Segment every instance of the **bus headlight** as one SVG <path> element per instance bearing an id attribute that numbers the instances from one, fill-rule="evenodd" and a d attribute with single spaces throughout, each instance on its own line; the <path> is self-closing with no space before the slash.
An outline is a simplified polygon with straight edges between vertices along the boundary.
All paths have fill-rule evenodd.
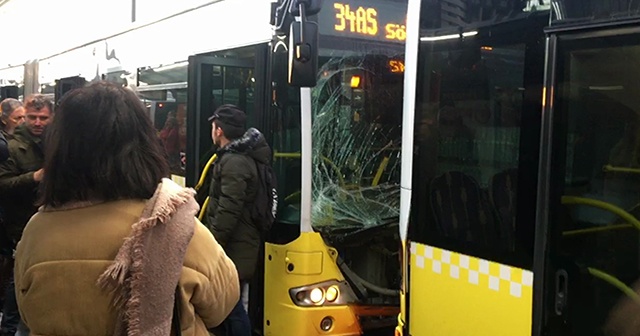
<path id="1" fill-rule="evenodd" d="M 332 302 L 336 300 L 338 298 L 339 294 L 339 289 L 337 286 L 333 285 L 334 286 L 330 286 L 326 291 L 325 297 L 328 302 Z"/>
<path id="2" fill-rule="evenodd" d="M 322 289 L 316 287 L 311 290 L 309 296 L 310 300 L 315 304 L 317 304 L 321 303 L 324 299 L 324 293 Z"/>
<path id="3" fill-rule="evenodd" d="M 289 293 L 293 303 L 299 306 L 311 306 L 334 305 L 344 305 L 348 303 L 355 302 L 355 295 L 349 286 L 345 281 L 340 282 L 333 280 L 325 282 L 301 287 L 289 289 Z"/>

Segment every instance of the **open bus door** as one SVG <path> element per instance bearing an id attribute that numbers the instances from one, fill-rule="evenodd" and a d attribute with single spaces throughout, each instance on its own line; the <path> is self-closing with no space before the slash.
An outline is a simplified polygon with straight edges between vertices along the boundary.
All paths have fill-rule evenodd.
<path id="1" fill-rule="evenodd" d="M 533 308 L 537 301 L 533 299 L 534 249 L 536 199 L 545 52 L 545 29 L 549 20 L 548 12 L 524 12 L 493 20 L 478 15 L 478 23 L 448 31 L 431 18 L 433 1 L 409 1 L 403 122 L 401 211 L 400 222 L 403 251 L 402 313 L 395 335 L 531 335 Z"/>
<path id="2" fill-rule="evenodd" d="M 548 64 L 545 88 L 547 99 L 545 103 L 538 203 L 536 248 L 539 252 L 535 267 L 535 302 L 541 302 L 534 312 L 534 334 L 539 335 L 630 335 L 638 332 L 640 274 L 640 162 L 637 157 L 640 150 L 640 101 L 637 94 L 640 68 L 633 60 L 640 56 L 640 26 L 620 25 L 597 29 L 548 30 Z"/>
<path id="3" fill-rule="evenodd" d="M 204 223 L 211 175 L 209 169 L 215 161 L 216 148 L 212 145 L 211 132 L 211 123 L 207 120 L 219 105 L 232 104 L 237 106 L 247 114 L 247 127 L 256 127 L 264 132 L 263 117 L 263 90 L 265 79 L 262 65 L 265 63 L 266 43 L 240 48 L 216 52 L 212 54 L 190 56 L 188 62 L 188 81 L 186 113 L 187 126 L 186 133 L 186 153 L 180 153 L 181 159 L 186 165 L 186 176 L 171 175 L 173 179 L 189 187 L 195 187 L 198 194 L 197 199 L 201 206 L 199 217 Z M 259 262 L 255 274 L 251 281 L 248 294 L 245 287 L 243 296 L 249 296 L 249 314 L 253 325 L 262 325 L 263 286 L 263 266 Z M 184 113 L 179 102 L 176 114 Z M 258 255 L 259 260 L 263 259 L 262 255 Z M 183 118 L 178 114 L 178 119 Z"/>
<path id="4" fill-rule="evenodd" d="M 253 99 L 250 93 L 255 84 L 251 79 L 255 63 L 251 60 L 197 55 L 189 57 L 188 71 L 187 120 L 190 120 L 187 124 L 186 185 L 194 188 L 203 172 L 204 167 L 215 151 L 212 144 L 211 133 L 211 125 L 208 119 L 216 108 L 224 104 L 234 104 L 247 113 L 250 122 L 253 111 Z"/>
<path id="5" fill-rule="evenodd" d="M 54 94 L 54 102 L 56 105 L 59 101 L 67 92 L 77 88 L 83 87 L 87 82 L 83 77 L 75 76 L 73 77 L 62 78 L 55 81 L 56 84 Z"/>
<path id="6" fill-rule="evenodd" d="M 0 99 L 12 98 L 17 99 L 19 98 L 19 90 L 18 86 L 2 86 L 4 87 L 0 87 Z"/>

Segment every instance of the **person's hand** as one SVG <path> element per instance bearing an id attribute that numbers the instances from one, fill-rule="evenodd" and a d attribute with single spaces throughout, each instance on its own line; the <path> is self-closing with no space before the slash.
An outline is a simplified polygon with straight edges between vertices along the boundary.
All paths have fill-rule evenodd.
<path id="1" fill-rule="evenodd" d="M 40 169 L 34 173 L 33 177 L 35 182 L 41 182 L 43 178 L 44 174 L 44 169 L 40 168 L 42 169 Z"/>

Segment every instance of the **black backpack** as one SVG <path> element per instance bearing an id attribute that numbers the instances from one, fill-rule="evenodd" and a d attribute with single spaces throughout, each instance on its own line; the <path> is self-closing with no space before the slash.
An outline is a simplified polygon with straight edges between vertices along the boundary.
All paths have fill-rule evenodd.
<path id="1" fill-rule="evenodd" d="M 264 236 L 268 233 L 272 226 L 276 218 L 278 202 L 277 187 L 277 180 L 272 168 L 271 165 L 264 163 L 254 159 L 257 168 L 258 186 L 255 198 L 250 210 L 251 218 L 253 222 L 262 233 Z"/>

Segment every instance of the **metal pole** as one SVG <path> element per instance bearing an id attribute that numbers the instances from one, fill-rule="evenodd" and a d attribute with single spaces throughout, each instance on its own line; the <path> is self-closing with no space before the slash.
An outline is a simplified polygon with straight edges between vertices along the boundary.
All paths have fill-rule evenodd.
<path id="1" fill-rule="evenodd" d="M 132 7 L 130 8 L 132 9 L 131 16 L 131 21 L 132 23 L 136 21 L 136 0 L 131 0 Z"/>
<path id="2" fill-rule="evenodd" d="M 401 175 L 400 220 L 399 224 L 400 230 L 400 238 L 406 242 L 409 219 L 411 201 L 414 135 L 415 109 L 418 57 L 419 43 L 420 0 L 409 0 L 408 4 L 407 23 L 407 35 L 405 49 L 404 97 L 403 102 L 402 147 L 401 145 Z"/>
<path id="3" fill-rule="evenodd" d="M 304 87 L 300 89 L 301 101 L 301 164 L 302 168 L 301 177 L 302 181 L 301 186 L 301 221 L 300 232 L 303 233 L 313 232 L 311 219 L 312 199 L 312 116 L 311 93 L 311 88 Z"/>

